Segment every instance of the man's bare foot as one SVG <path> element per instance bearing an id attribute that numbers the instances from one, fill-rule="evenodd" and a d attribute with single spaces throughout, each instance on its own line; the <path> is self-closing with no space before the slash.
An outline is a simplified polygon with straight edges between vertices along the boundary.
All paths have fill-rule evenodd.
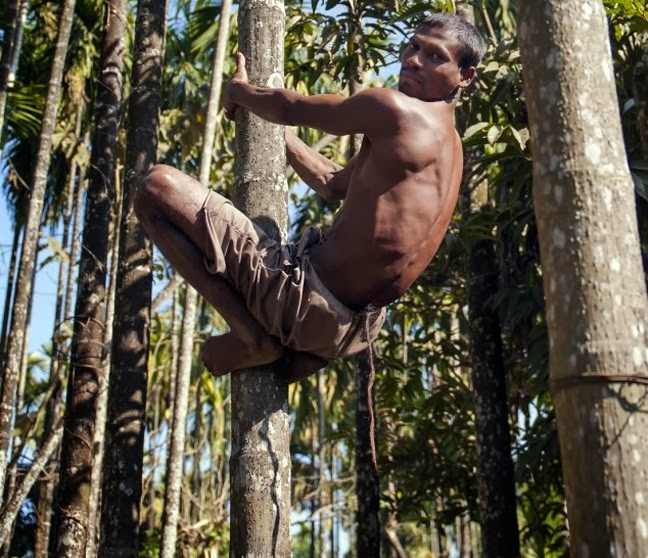
<path id="1" fill-rule="evenodd" d="M 330 361 L 310 353 L 288 350 L 285 353 L 287 373 L 286 376 L 288 383 L 296 382 L 305 378 L 320 369 L 326 366 Z"/>
<path id="2" fill-rule="evenodd" d="M 253 345 L 248 344 L 231 331 L 224 334 L 211 337 L 202 344 L 201 359 L 208 370 L 217 377 L 234 371 L 275 362 L 282 354 L 285 348 L 276 339 L 270 336 L 266 336 L 260 339 Z"/>

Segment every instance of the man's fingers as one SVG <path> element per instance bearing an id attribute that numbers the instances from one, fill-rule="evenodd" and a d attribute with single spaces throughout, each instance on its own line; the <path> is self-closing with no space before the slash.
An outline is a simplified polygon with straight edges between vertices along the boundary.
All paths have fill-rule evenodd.
<path id="1" fill-rule="evenodd" d="M 245 66 L 246 62 L 245 56 L 241 52 L 237 52 L 236 55 L 236 60 L 237 70 L 241 69 L 245 70 Z"/>
<path id="2" fill-rule="evenodd" d="M 240 52 L 236 52 L 236 71 L 235 76 L 239 79 L 247 80 L 246 61 L 245 56 Z"/>

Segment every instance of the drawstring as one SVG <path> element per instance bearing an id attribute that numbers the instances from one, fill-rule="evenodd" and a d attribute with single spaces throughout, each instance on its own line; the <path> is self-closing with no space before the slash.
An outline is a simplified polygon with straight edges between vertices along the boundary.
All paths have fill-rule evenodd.
<path id="1" fill-rule="evenodd" d="M 374 399 L 373 395 L 375 379 L 375 372 L 373 350 L 373 343 L 369 338 L 369 324 L 370 314 L 367 310 L 365 314 L 364 326 L 365 324 L 365 337 L 367 344 L 369 371 L 369 375 L 366 394 L 367 406 L 369 414 L 369 438 L 372 464 L 376 475 L 378 475 L 377 454 L 375 440 L 375 418 Z"/>

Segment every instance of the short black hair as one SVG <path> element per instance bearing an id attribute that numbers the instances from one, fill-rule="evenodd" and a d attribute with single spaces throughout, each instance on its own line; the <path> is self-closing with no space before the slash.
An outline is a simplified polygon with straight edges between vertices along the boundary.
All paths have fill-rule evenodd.
<path id="1" fill-rule="evenodd" d="M 472 66 L 477 66 L 483 57 L 486 47 L 485 43 L 480 33 L 473 25 L 463 18 L 455 14 L 443 12 L 432 14 L 427 18 L 417 27 L 416 31 L 424 31 L 439 28 L 446 30 L 451 33 L 459 43 L 459 48 L 456 54 L 459 67 L 463 69 Z"/>

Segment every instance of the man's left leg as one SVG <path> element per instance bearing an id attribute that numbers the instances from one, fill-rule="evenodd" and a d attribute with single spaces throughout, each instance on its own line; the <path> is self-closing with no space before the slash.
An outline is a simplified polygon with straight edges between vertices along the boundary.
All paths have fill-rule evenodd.
<path id="1" fill-rule="evenodd" d="M 204 264 L 204 257 L 209 255 L 203 214 L 203 204 L 207 196 L 208 189 L 192 178 L 173 168 L 163 165 L 157 165 L 151 169 L 138 194 L 135 204 L 136 213 L 148 235 L 178 272 L 220 313 L 231 328 L 231 332 L 208 340 L 204 348 L 202 357 L 208 369 L 216 375 L 264 364 L 277 360 L 283 352 L 283 348 L 277 339 L 269 335 L 247 309 L 240 295 L 224 278 L 209 273 Z"/>

